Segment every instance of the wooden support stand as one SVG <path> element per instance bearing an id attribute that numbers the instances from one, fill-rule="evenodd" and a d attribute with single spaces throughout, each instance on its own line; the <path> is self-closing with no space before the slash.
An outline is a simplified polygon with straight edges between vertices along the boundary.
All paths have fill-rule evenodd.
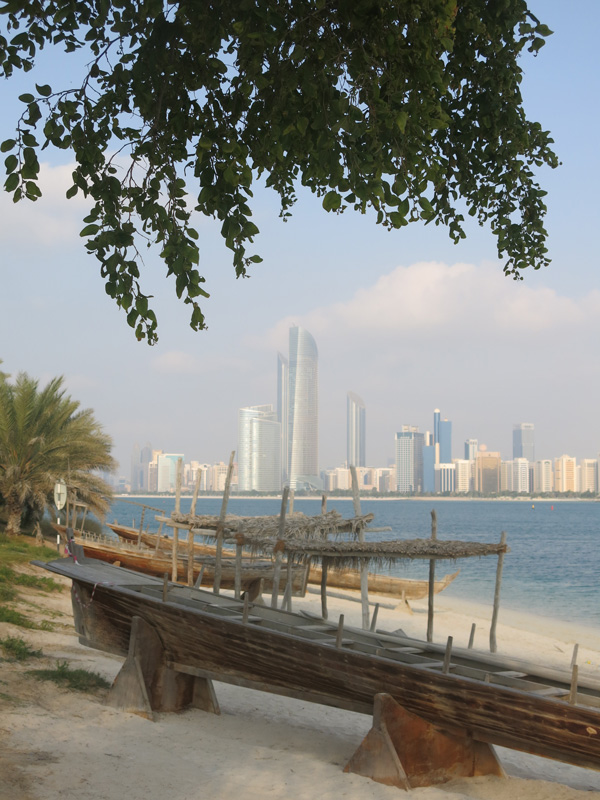
<path id="1" fill-rule="evenodd" d="M 488 774 L 506 777 L 491 745 L 473 740 L 466 732 L 462 735 L 450 734 L 403 708 L 388 694 L 376 694 L 374 701 L 373 726 L 343 771 L 359 774 L 384 784 L 406 789 L 439 784 L 454 778 L 479 776 Z"/>
<path id="2" fill-rule="evenodd" d="M 211 680 L 178 672 L 166 666 L 166 654 L 159 636 L 154 628 L 139 617 L 133 616 L 128 655 L 112 686 L 107 699 L 107 705 L 154 720 L 154 711 L 179 711 L 190 705 L 219 715 L 220 711 Z"/>

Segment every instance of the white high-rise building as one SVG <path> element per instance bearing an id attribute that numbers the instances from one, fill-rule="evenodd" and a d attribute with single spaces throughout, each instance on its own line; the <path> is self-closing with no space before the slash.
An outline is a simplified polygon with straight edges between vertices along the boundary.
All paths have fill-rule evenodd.
<path id="1" fill-rule="evenodd" d="M 272 404 L 241 408 L 238 413 L 238 491 L 279 491 L 281 487 L 281 425 L 277 420 L 277 416 Z"/>
<path id="2" fill-rule="evenodd" d="M 314 339 L 309 332 L 299 326 L 290 328 L 289 335 L 288 436 L 289 460 L 289 485 L 291 489 L 314 488 L 321 489 L 322 483 L 319 475 L 318 452 L 318 350 Z"/>
<path id="3" fill-rule="evenodd" d="M 419 432 L 417 427 L 404 425 L 396 435 L 396 491 L 403 493 L 419 493 L 423 491 L 423 456 L 424 434 Z"/>
<path id="4" fill-rule="evenodd" d="M 529 461 L 525 458 L 514 458 L 512 464 L 512 491 L 519 493 L 529 493 L 530 489 L 529 474 Z"/>
<path id="5" fill-rule="evenodd" d="M 467 493 L 471 491 L 472 475 L 472 462 L 467 459 L 454 459 L 455 470 L 454 489 L 455 493 Z"/>
<path id="6" fill-rule="evenodd" d="M 535 432 L 533 423 L 518 423 L 513 426 L 513 459 L 520 458 L 524 458 L 533 463 L 535 454 Z"/>
<path id="7" fill-rule="evenodd" d="M 564 455 L 555 459 L 554 466 L 554 490 L 557 492 L 576 492 L 579 490 L 577 478 L 577 467 L 576 458 Z"/>
<path id="8" fill-rule="evenodd" d="M 589 492 L 594 494 L 598 494 L 598 461 L 595 459 L 583 459 L 581 463 L 580 482 L 580 493 Z"/>
<path id="9" fill-rule="evenodd" d="M 358 395 L 352 392 L 348 392 L 347 397 L 347 462 L 348 466 L 364 467 L 366 463 L 366 411 L 364 402 Z"/>
<path id="10" fill-rule="evenodd" d="M 174 492 L 176 487 L 177 465 L 179 460 L 184 460 L 184 454 L 162 453 L 157 457 L 157 492 Z"/>
<path id="11" fill-rule="evenodd" d="M 534 482 L 533 491 L 539 493 L 551 493 L 554 489 L 554 475 L 552 461 L 551 459 L 543 459 L 535 462 L 534 469 Z"/>
<path id="12" fill-rule="evenodd" d="M 478 440 L 473 438 L 465 440 L 464 448 L 464 460 L 474 461 L 475 460 L 478 448 Z"/>

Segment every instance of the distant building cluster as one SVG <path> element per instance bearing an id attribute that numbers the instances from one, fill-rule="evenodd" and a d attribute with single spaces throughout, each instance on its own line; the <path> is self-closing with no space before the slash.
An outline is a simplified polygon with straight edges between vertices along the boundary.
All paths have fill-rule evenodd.
<path id="1" fill-rule="evenodd" d="M 342 492 L 351 490 L 351 466 L 356 467 L 361 492 L 392 493 L 403 495 L 435 494 L 488 496 L 556 493 L 599 494 L 599 459 L 583 459 L 579 464 L 574 457 L 565 455 L 552 459 L 535 460 L 535 428 L 532 422 L 514 424 L 512 460 L 502 460 L 499 452 L 489 450 L 475 438 L 465 440 L 461 458 L 453 457 L 452 422 L 434 409 L 431 431 L 421 432 L 415 426 L 403 425 L 395 435 L 395 457 L 393 463 L 379 467 L 367 466 L 366 407 L 362 399 L 352 391 L 347 392 L 346 462 L 337 468 L 319 469 L 318 378 L 318 350 L 312 334 L 295 325 L 289 332 L 289 356 L 277 355 L 277 404 L 251 405 L 238 410 L 238 448 L 232 490 L 242 493 L 279 493 L 284 485 L 296 491 Z M 118 488 L 133 492 L 167 493 L 175 491 L 178 460 L 184 463 L 182 485 L 185 490 L 194 487 L 200 473 L 200 491 L 221 493 L 224 488 L 227 471 L 227 463 L 209 464 L 192 461 L 185 463 L 184 453 L 164 453 L 147 445 L 133 447 L 130 484 L 122 478 Z"/>

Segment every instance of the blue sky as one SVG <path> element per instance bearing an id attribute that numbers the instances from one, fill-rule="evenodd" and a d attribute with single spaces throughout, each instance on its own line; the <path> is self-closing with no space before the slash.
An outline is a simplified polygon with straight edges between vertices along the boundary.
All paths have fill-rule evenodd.
<path id="1" fill-rule="evenodd" d="M 0 354 L 5 372 L 25 371 L 43 381 L 62 373 L 70 394 L 92 409 L 113 438 L 122 473 L 128 475 L 130 450 L 136 441 L 202 461 L 226 460 L 237 444 L 237 411 L 240 406 L 276 402 L 276 352 L 286 352 L 289 324 L 303 324 L 316 339 L 320 355 L 320 439 L 322 468 L 341 464 L 345 457 L 345 399 L 348 389 L 362 395 L 367 407 L 368 463 L 382 466 L 393 454 L 393 435 L 403 423 L 430 429 L 435 406 L 454 422 L 453 456 L 462 456 L 462 441 L 472 437 L 510 458 L 513 422 L 529 421 L 536 425 L 536 457 L 596 457 L 600 449 L 599 392 L 600 287 L 597 234 L 600 217 L 598 131 L 599 67 L 595 35 L 600 27 L 600 5 L 592 0 L 568 4 L 537 0 L 530 7 L 555 32 L 537 58 L 526 56 L 523 90 L 527 114 L 552 132 L 562 167 L 541 172 L 540 181 L 547 190 L 550 268 L 526 273 L 523 283 L 504 278 L 492 234 L 471 223 L 467 239 L 455 247 L 443 229 L 414 225 L 393 234 L 378 227 L 370 216 L 325 214 L 318 198 L 302 193 L 290 222 L 279 221 L 277 197 L 259 189 L 255 196 L 255 220 L 261 232 L 255 243 L 264 260 L 247 280 L 237 280 L 214 222 L 200 219 L 201 267 L 212 297 L 204 304 L 209 330 L 194 334 L 155 253 L 146 259 L 145 291 L 155 295 L 160 341 L 153 349 L 136 341 L 122 314 L 105 294 L 95 259 L 87 255 L 78 236 L 86 206 L 82 200 L 64 200 L 70 173 L 68 154 L 45 151 L 43 200 L 14 206 L 7 195 L 0 196 L 2 286 L 0 290 Z M 30 87 L 33 77 L 2 85 L 1 139 L 11 136 L 10 118 L 19 106 L 16 96 Z M 61 67 L 50 55 L 34 78 L 41 83 Z"/>

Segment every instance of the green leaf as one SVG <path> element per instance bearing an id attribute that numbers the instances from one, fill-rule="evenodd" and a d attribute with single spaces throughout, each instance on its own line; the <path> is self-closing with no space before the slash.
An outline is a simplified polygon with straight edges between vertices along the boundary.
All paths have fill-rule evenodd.
<path id="1" fill-rule="evenodd" d="M 8 176 L 5 182 L 4 187 L 7 192 L 10 192 L 16 189 L 19 184 L 20 180 L 18 173 L 14 173 Z"/>
<path id="2" fill-rule="evenodd" d="M 47 97 L 51 95 L 52 91 L 51 86 L 49 85 L 40 85 L 36 84 L 36 89 L 39 95 L 43 97 Z"/>
<path id="3" fill-rule="evenodd" d="M 405 133 L 407 123 L 409 116 L 406 111 L 401 111 L 397 116 L 395 121 L 397 126 L 401 133 Z"/>
<path id="4" fill-rule="evenodd" d="M 5 160 L 5 165 L 7 174 L 8 173 L 14 172 L 18 165 L 18 158 L 14 154 L 10 154 Z"/>
<path id="5" fill-rule="evenodd" d="M 78 186 L 74 185 L 67 190 L 66 195 L 67 198 L 70 199 L 76 195 L 78 191 Z"/>
<path id="6" fill-rule="evenodd" d="M 340 208 L 342 200 L 341 196 L 335 191 L 329 191 L 324 197 L 322 204 L 323 208 L 327 211 L 334 211 Z"/>
<path id="7" fill-rule="evenodd" d="M 18 99 L 22 102 L 27 104 L 32 103 L 35 99 L 35 98 L 32 94 L 26 93 L 21 95 L 20 95 Z"/>
<path id="8" fill-rule="evenodd" d="M 8 139 L 8 140 L 3 141 L 1 145 L 0 146 L 0 152 L 7 152 L 13 149 L 16 144 L 16 140 L 12 139 Z"/>
<path id="9" fill-rule="evenodd" d="M 96 235 L 100 229 L 100 225 L 91 224 L 84 227 L 80 232 L 80 237 L 86 237 Z"/>

